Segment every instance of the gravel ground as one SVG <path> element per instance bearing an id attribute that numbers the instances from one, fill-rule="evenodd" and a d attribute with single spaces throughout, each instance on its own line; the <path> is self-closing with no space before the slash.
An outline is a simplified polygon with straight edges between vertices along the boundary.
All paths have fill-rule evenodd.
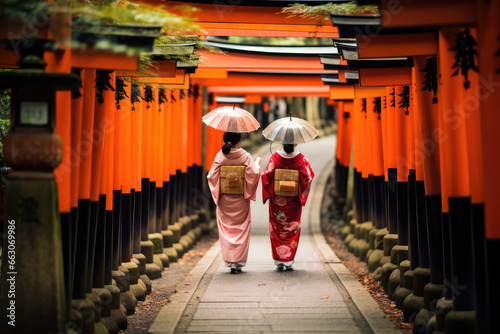
<path id="1" fill-rule="evenodd" d="M 152 290 L 151 294 L 147 295 L 145 301 L 139 301 L 134 314 L 128 317 L 128 328 L 120 333 L 129 334 L 142 334 L 147 332 L 162 307 L 167 304 L 170 296 L 176 292 L 177 285 L 183 281 L 189 274 L 206 252 L 217 239 L 217 233 L 214 231 L 207 235 L 203 235 L 201 239 L 197 242 L 193 249 L 187 252 L 177 263 L 173 263 L 163 271 L 161 279 L 152 280 Z"/>
<path id="2" fill-rule="evenodd" d="M 331 190 L 328 186 L 326 194 L 323 198 L 321 220 L 321 227 L 326 240 L 334 252 L 342 262 L 368 291 L 377 302 L 388 318 L 392 320 L 401 331 L 401 333 L 408 334 L 412 333 L 413 325 L 405 322 L 403 311 L 396 308 L 395 302 L 389 299 L 380 282 L 374 280 L 372 275 L 369 271 L 366 263 L 361 261 L 355 255 L 348 251 L 340 235 L 341 231 L 341 225 L 337 219 L 335 214 L 331 212 L 333 202 L 329 194 L 331 194 Z"/>

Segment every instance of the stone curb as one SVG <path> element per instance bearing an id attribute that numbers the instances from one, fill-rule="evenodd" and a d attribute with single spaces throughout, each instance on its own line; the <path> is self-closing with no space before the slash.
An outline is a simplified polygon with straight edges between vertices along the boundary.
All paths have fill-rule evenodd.
<path id="1" fill-rule="evenodd" d="M 176 288 L 176 293 L 171 296 L 169 303 L 162 308 L 156 317 L 153 323 L 146 333 L 154 334 L 173 334 L 189 302 L 199 285 L 204 275 L 211 266 L 217 257 L 220 251 L 220 244 L 217 240 L 200 260 L 183 282 L 179 283 Z"/>
<path id="2" fill-rule="evenodd" d="M 334 166 L 333 158 L 323 169 L 318 176 L 313 185 L 311 192 L 309 215 L 309 235 L 313 242 L 317 246 L 317 250 L 322 253 L 326 263 L 331 267 L 336 275 L 351 297 L 353 302 L 367 322 L 374 333 L 401 333 L 398 328 L 385 314 L 370 294 L 348 269 L 343 265 L 326 241 L 322 233 L 320 223 L 320 216 L 322 200 L 324 189 L 315 185 L 325 185 L 329 175 Z"/>

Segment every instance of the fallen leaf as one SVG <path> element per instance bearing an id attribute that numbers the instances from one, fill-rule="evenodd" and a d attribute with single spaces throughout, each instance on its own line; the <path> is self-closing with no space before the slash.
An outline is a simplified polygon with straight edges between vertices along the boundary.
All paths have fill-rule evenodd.
<path id="1" fill-rule="evenodd" d="M 267 284 L 258 284 L 258 286 L 265 286 Z"/>
<path id="2" fill-rule="evenodd" d="M 327 299 L 331 296 L 328 295 L 324 295 L 326 296 L 322 296 L 321 299 Z"/>
<path id="3" fill-rule="evenodd" d="M 198 296 L 196 296 L 196 300 L 200 300 L 200 297 Z"/>

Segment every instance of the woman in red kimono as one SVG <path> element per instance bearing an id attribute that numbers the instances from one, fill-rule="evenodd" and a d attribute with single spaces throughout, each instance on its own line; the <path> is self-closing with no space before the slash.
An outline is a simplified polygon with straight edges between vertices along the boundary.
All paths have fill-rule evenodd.
<path id="1" fill-rule="evenodd" d="M 271 245 L 273 258 L 278 270 L 287 269 L 291 271 L 297 249 L 301 230 L 300 226 L 302 208 L 306 203 L 309 193 L 310 188 L 314 175 L 308 159 L 298 152 L 294 152 L 294 144 L 284 144 L 281 150 L 273 154 L 262 176 L 263 194 L 263 200 L 264 204 L 269 198 L 269 222 Z M 274 185 L 275 169 L 293 169 L 299 171 L 298 193 L 298 197 L 280 196 L 275 196 L 274 191 Z"/>

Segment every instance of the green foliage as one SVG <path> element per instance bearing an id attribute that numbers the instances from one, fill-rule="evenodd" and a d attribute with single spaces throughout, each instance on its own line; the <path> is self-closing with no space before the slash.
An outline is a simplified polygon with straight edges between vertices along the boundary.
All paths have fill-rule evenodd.
<path id="1" fill-rule="evenodd" d="M 158 64 L 153 60 L 151 58 L 151 54 L 147 53 L 141 53 L 139 57 L 139 61 L 137 73 L 141 76 L 146 76 L 150 77 L 152 76 L 156 76 L 158 75 L 154 72 L 157 68 L 156 64 Z"/>
<path id="2" fill-rule="evenodd" d="M 320 45 L 327 45 L 331 46 L 332 42 L 331 38 L 302 37 L 271 37 L 235 36 L 230 36 L 227 40 L 228 42 L 238 44 L 266 45 L 270 45 L 297 46 Z"/>
<path id="3" fill-rule="evenodd" d="M 11 96 L 10 92 L 6 89 L 0 89 L 0 167 L 4 167 L 3 150 L 3 140 L 9 131 L 10 130 L 11 116 Z M 0 191 L 0 196 L 1 196 L 0 200 L 3 204 L 3 187 Z M 3 178 L 0 181 L 0 188 L 5 186 Z M 0 69 L 0 72 L 9 71 L 11 70 Z M 1 208 L 4 205 L 0 205 Z"/>
<path id="4" fill-rule="evenodd" d="M 91 45 L 95 48 L 101 50 L 111 50 L 116 53 L 125 53 L 130 56 L 139 53 L 141 48 L 135 48 L 118 41 L 116 36 L 102 32 L 110 29 L 108 25 L 117 26 L 131 24 L 138 26 L 161 26 L 163 35 L 155 41 L 155 44 L 170 44 L 195 43 L 195 50 L 205 49 L 211 52 L 223 53 L 220 49 L 202 44 L 197 36 L 192 36 L 199 31 L 200 27 L 192 23 L 193 19 L 186 17 L 195 12 L 196 8 L 187 5 L 175 6 L 176 10 L 181 12 L 183 17 L 169 12 L 161 6 L 152 6 L 125 0 L 55 0 L 48 2 L 37 0 L 1 0 L 0 5 L 0 13 L 10 18 L 18 19 L 20 23 L 26 25 L 28 30 L 32 29 L 36 31 L 42 25 L 46 25 L 51 20 L 53 31 L 68 25 L 61 21 L 54 21 L 51 15 L 57 13 L 70 14 L 72 18 L 71 26 L 72 32 L 71 47 L 84 49 Z M 155 63 L 151 58 L 151 53 L 140 52 L 140 56 L 138 74 L 142 76 L 154 76 Z M 167 47 L 163 52 L 166 59 L 188 62 L 195 58 L 200 58 L 196 51 L 193 55 L 171 55 Z M 24 38 L 28 38 L 31 36 L 25 33 Z M 131 74 L 123 73 L 125 77 Z"/>
<path id="5" fill-rule="evenodd" d="M 20 24 L 26 27 L 23 31 L 24 35 L 18 38 L 30 38 L 37 29 L 47 25 L 50 20 L 50 27 L 54 34 L 61 34 L 58 30 L 68 26 L 66 22 L 54 18 L 53 14 L 71 14 L 72 40 L 70 45 L 74 48 L 84 48 L 91 44 L 98 49 L 127 53 L 131 55 L 138 52 L 127 46 L 116 42 L 114 36 L 104 33 L 103 25 L 114 25 L 118 26 L 131 24 L 141 26 L 161 26 L 164 34 L 193 34 L 199 31 L 200 27 L 192 23 L 193 19 L 168 12 L 161 6 L 152 6 L 125 0 L 105 0 L 101 1 L 93 0 L 54 0 L 49 2 L 37 0 L 1 0 L 0 5 L 0 14 L 11 19 L 18 20 Z M 185 15 L 191 15 L 196 9 L 186 5 L 176 7 Z M 96 35 L 88 39 L 89 32 Z"/>
<path id="6" fill-rule="evenodd" d="M 0 89 L 0 140 L 1 142 L 10 129 L 11 109 L 11 96 L 10 92 L 6 89 Z M 7 69 L 0 69 L 0 72 L 12 71 Z"/>
<path id="7" fill-rule="evenodd" d="M 23 1 L 13 0 L 2 0 L 0 3 L 0 13 L 8 17 L 21 20 L 22 22 L 34 24 L 36 19 L 47 18 L 50 12 L 49 4 L 47 2 L 35 0 L 27 0 Z"/>
<path id="8" fill-rule="evenodd" d="M 20 19 L 25 23 L 40 24 L 42 19 L 46 20 L 49 15 L 57 13 L 70 13 L 74 20 L 83 20 L 80 22 L 85 22 L 113 24 L 120 24 L 129 23 L 151 25 L 161 25 L 168 29 L 168 33 L 175 33 L 184 32 L 189 29 L 196 30 L 200 27 L 190 22 L 191 20 L 184 16 L 179 16 L 167 11 L 161 5 L 157 7 L 125 0 L 104 0 L 100 1 L 92 0 L 54 0 L 49 2 L 37 0 L 2 0 L 0 3 L 0 12 L 7 17 L 12 18 Z M 186 5 L 176 8 L 181 10 L 183 14 L 188 16 L 195 12 L 195 8 Z"/>
<path id="9" fill-rule="evenodd" d="M 10 94 L 7 89 L 0 89 L 0 129 L 1 133 L 0 136 L 0 140 L 7 134 L 10 128 L 11 104 L 10 106 L 11 101 L 11 97 Z"/>
<path id="10" fill-rule="evenodd" d="M 139 3 L 135 3 L 128 0 L 87 1 L 83 6 L 80 1 L 73 0 L 78 4 L 73 6 L 72 14 L 73 18 L 72 22 L 73 30 L 73 47 L 85 47 L 91 43 L 95 48 L 117 52 L 125 52 L 129 54 L 137 53 L 137 50 L 117 42 L 113 36 L 102 32 L 104 28 L 111 29 L 106 25 L 114 25 L 117 29 L 122 25 L 148 26 L 161 26 L 163 34 L 192 34 L 199 31 L 200 27 L 192 23 L 190 19 L 173 14 L 163 9 L 162 6 L 155 7 Z M 87 34 L 89 31 L 96 34 L 91 41 L 87 41 Z M 193 10 L 188 6 L 183 6 L 184 13 L 190 14 Z"/>
<path id="11" fill-rule="evenodd" d="M 197 51 L 200 49 L 206 50 L 212 53 L 224 54 L 226 53 L 218 48 L 211 46 L 205 44 L 201 42 L 199 36 L 185 35 L 163 35 L 155 40 L 155 45 L 168 45 L 162 48 L 164 59 L 184 62 L 188 62 L 194 59 L 203 58 Z M 178 44 L 188 44 L 190 43 L 194 43 L 194 53 L 190 55 L 174 54 Z"/>
<path id="12" fill-rule="evenodd" d="M 171 33 L 178 31 L 182 31 L 198 27 L 190 23 L 184 18 L 168 12 L 161 7 L 155 7 L 140 3 L 136 3 L 125 0 L 105 0 L 103 1 L 73 1 L 73 15 L 77 17 L 79 16 L 90 17 L 100 20 L 103 23 L 115 24 L 116 23 L 131 23 L 144 24 L 161 25 L 169 29 Z"/>
<path id="13" fill-rule="evenodd" d="M 355 1 L 347 3 L 331 3 L 315 6 L 311 6 L 296 3 L 282 9 L 278 14 L 288 14 L 287 18 L 296 17 L 313 20 L 319 24 L 322 24 L 330 19 L 330 14 L 352 14 L 371 15 L 380 13 L 377 5 L 357 5 Z"/>

